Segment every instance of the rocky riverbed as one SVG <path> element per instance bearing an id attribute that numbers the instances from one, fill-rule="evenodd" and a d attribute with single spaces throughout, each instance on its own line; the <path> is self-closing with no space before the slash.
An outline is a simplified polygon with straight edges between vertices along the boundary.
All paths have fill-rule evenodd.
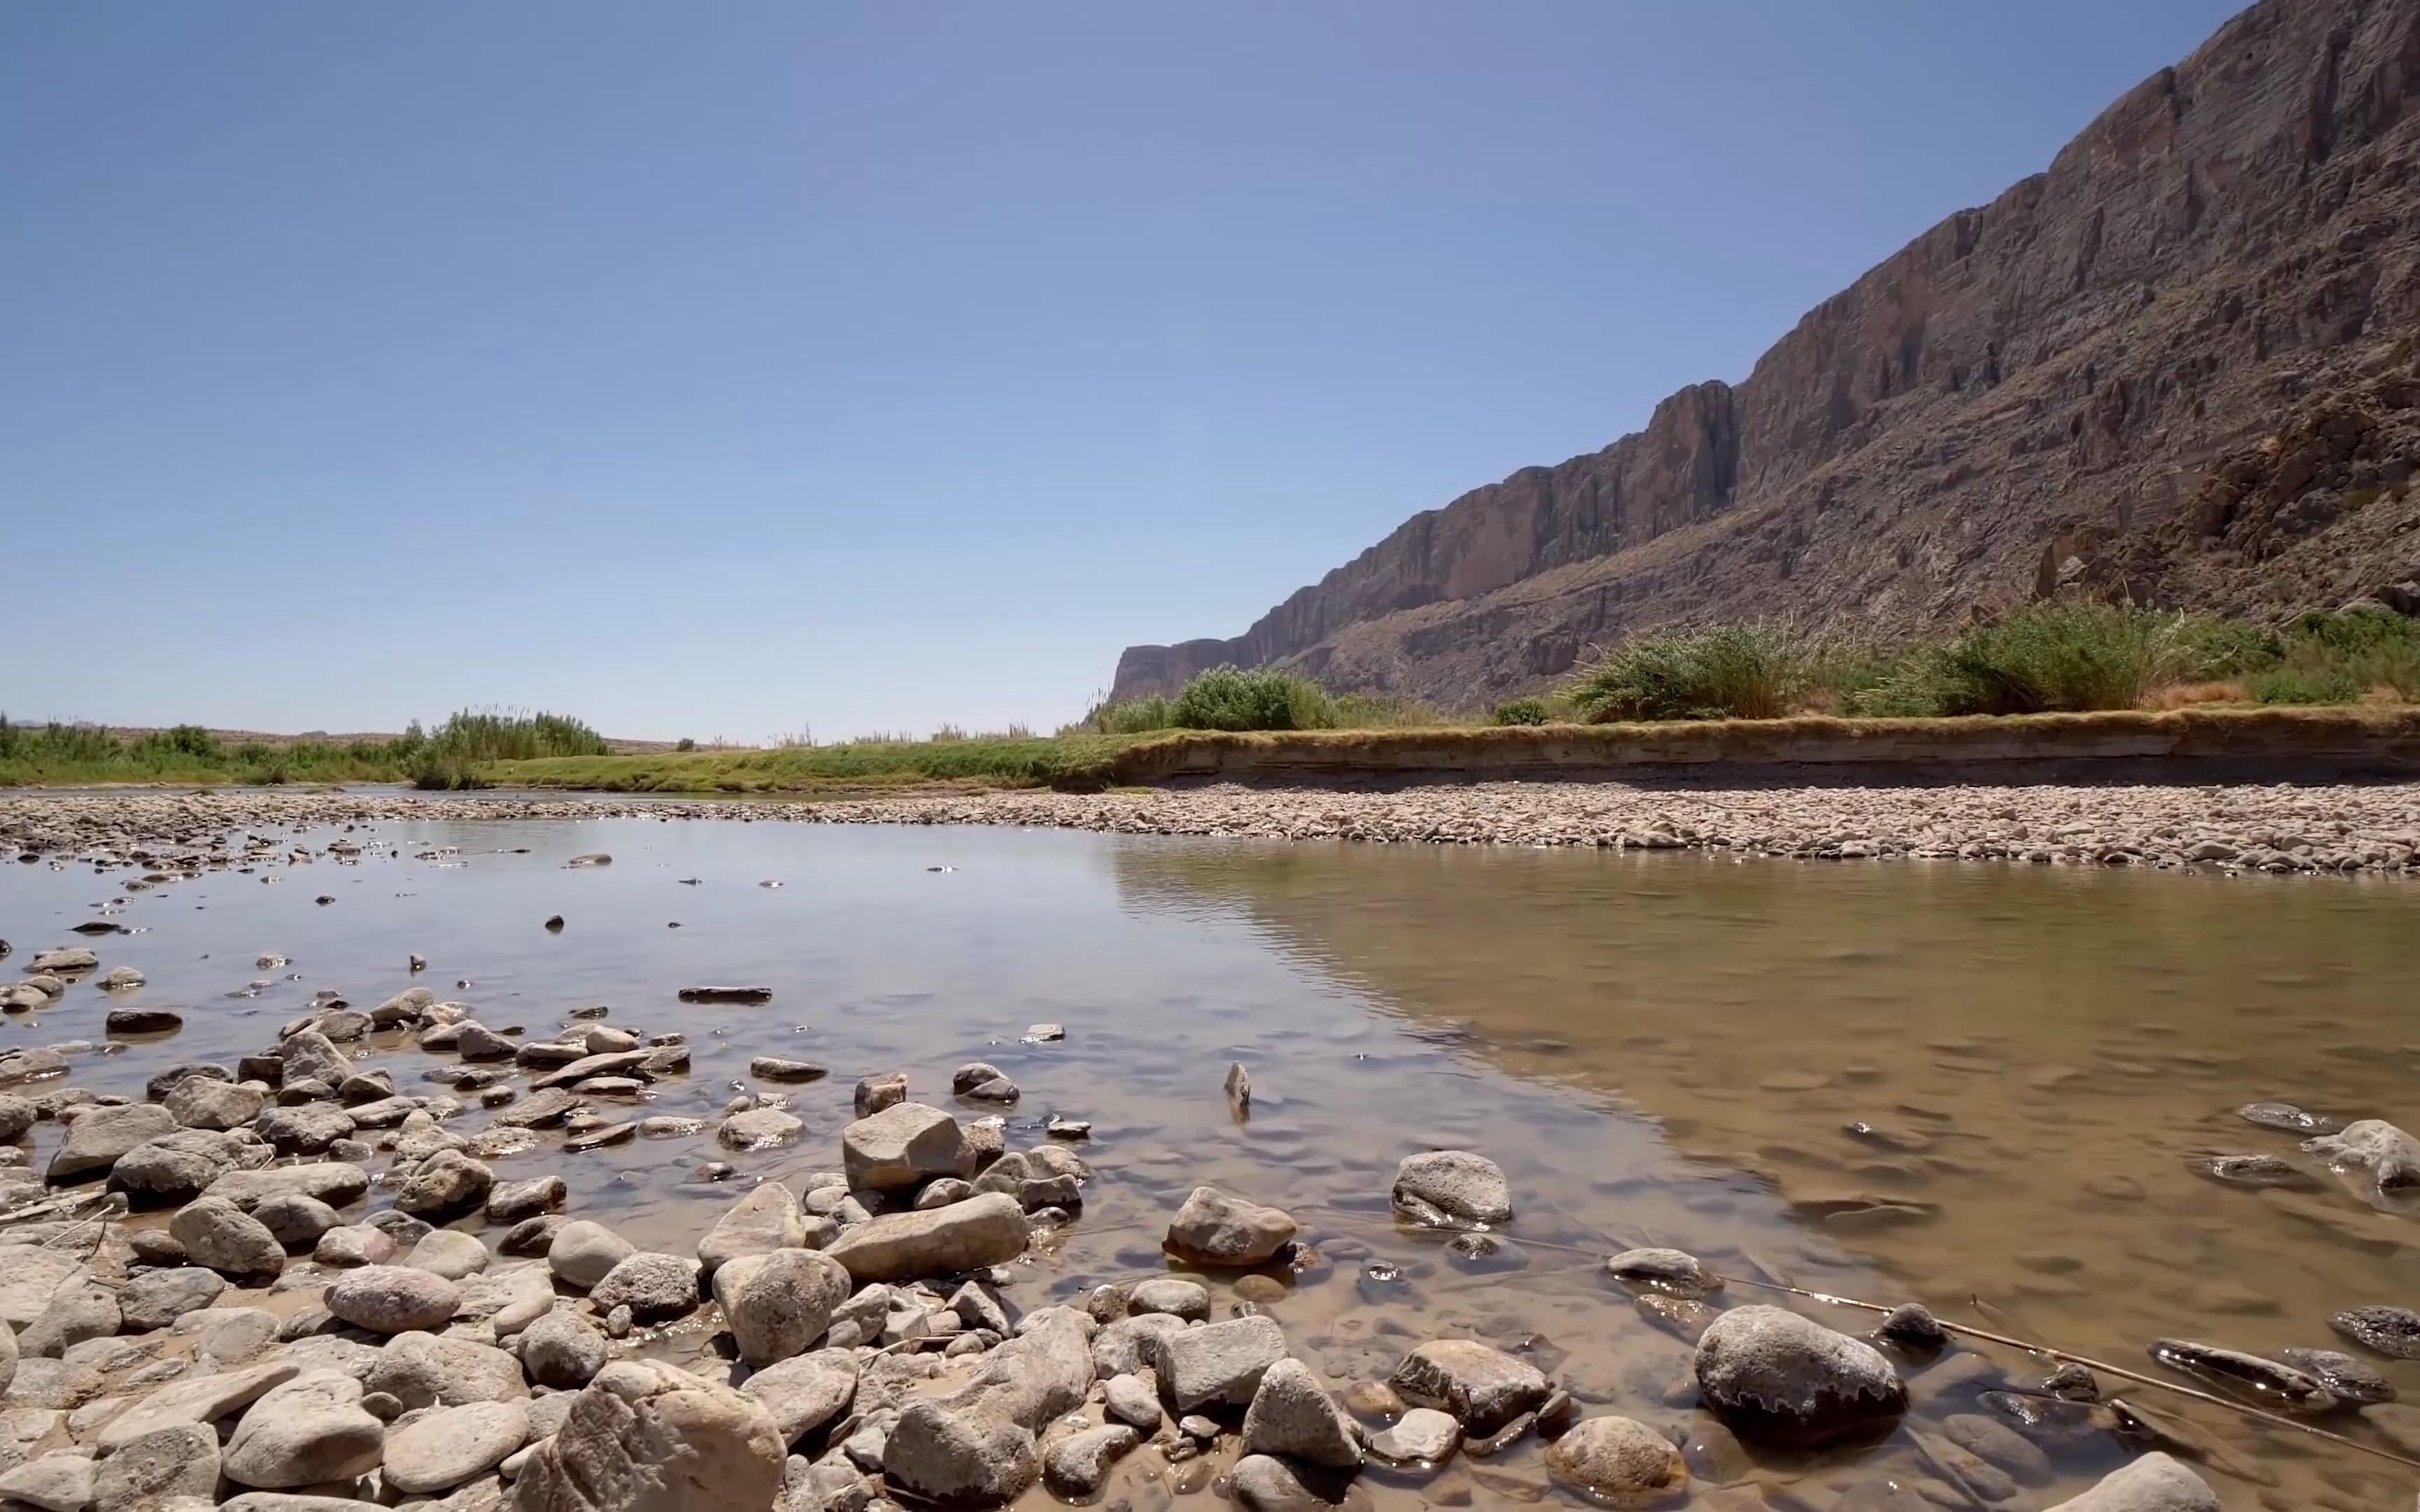
<path id="1" fill-rule="evenodd" d="M 817 802 L 491 796 L 473 798 L 264 792 L 0 797 L 0 841 L 28 857 L 162 846 L 206 847 L 217 860 L 239 831 L 405 818 L 460 820 L 623 816 L 845 824 L 1047 826 L 1125 833 L 1428 844 L 1605 847 L 1840 860 L 1916 859 L 2336 873 L 2409 873 L 2420 866 L 2420 785 L 2016 786 L 1734 787 L 1675 779 L 1666 782 L 1501 782 L 1377 790 L 1223 785 L 1091 795 L 1024 792 Z M 275 854 L 276 847 L 255 837 L 249 854 Z"/>
<path id="2" fill-rule="evenodd" d="M 61 1054 L 36 1049 L 0 1057 L 0 1126 L 15 1137 L 0 1249 L 0 1498 L 54 1512 L 365 1512 L 372 1506 L 575 1512 L 885 1512 L 895 1506 L 998 1506 L 1031 1497 L 1148 1508 L 1215 1489 L 1246 1512 L 1304 1512 L 1370 1503 L 1374 1486 L 1461 1504 L 1554 1497 L 1614 1507 L 2040 1507 L 2059 1458 L 2095 1442 L 2142 1450 L 2058 1507 L 2070 1512 L 2209 1512 L 2221 1503 L 2183 1455 L 2242 1462 L 2077 1367 L 2008 1365 L 1966 1349 L 1920 1306 L 1900 1306 L 1858 1337 L 1776 1304 L 1680 1249 L 1648 1247 L 1594 1258 L 1614 1294 L 1694 1348 L 1687 1372 L 1665 1390 L 1680 1429 L 1585 1408 L 1537 1349 L 1403 1329 L 1372 1374 L 1341 1381 L 1299 1352 L 1278 1316 L 1295 1283 L 1335 1266 L 1287 1211 L 1199 1185 L 1156 1233 L 1164 1265 L 1052 1305 L 1019 1302 L 1034 1257 L 1085 1219 L 1087 1130 L 1063 1122 L 1025 1146 L 1001 1115 L 954 1116 L 896 1073 L 859 1080 L 830 1167 L 754 1184 L 688 1245 L 653 1251 L 568 1211 L 560 1176 L 505 1179 L 489 1163 L 558 1138 L 566 1153 L 647 1134 L 616 1107 L 638 1088 L 688 1071 L 688 1046 L 587 1019 L 516 1045 L 426 988 L 366 1008 L 330 1004 L 232 1065 L 187 1063 L 154 1075 L 139 1102 L 78 1089 Z M 1398 1223 L 1446 1234 L 1471 1258 L 1497 1252 L 1529 1201 L 1484 1154 L 1445 1149 L 1406 1155 L 1385 1199 Z M 2304 1417 L 2394 1396 L 2377 1369 L 2330 1350 L 2289 1363 L 2169 1340 L 2161 1362 Z M 1918 1450 L 1881 1479 L 1761 1481 L 1756 1458 L 1880 1445 L 1898 1435 Z M 2315 1136 L 2315 1149 L 2395 1189 L 2420 1178 L 2420 1146 L 2384 1124 Z M 781 1147 L 802 1127 L 788 1108 L 741 1094 L 718 1122 L 734 1152 Z M 2393 1358 L 2420 1351 L 2420 1316 L 2377 1307 L 2336 1322 L 2362 1349 Z M 951 1076 L 950 1099 L 1013 1109 L 1020 1090 L 992 1064 L 971 1062 Z M 449 1092 L 399 1092 L 388 1052 L 410 1042 Z M 1249 1076 L 1231 1071 L 1209 1094 L 1248 1105 Z M 34 964 L 76 975 L 93 964 L 55 950 Z M 796 1064 L 757 1068 L 771 1082 L 817 1079 Z M 2284 1106 L 2257 1115 L 2275 1126 L 2319 1127 Z"/>
<path id="3" fill-rule="evenodd" d="M 585 1000 L 571 973 L 631 931 L 682 940 L 740 917 L 748 933 L 861 930 L 809 875 L 689 872 L 688 853 L 628 843 L 671 831 L 557 820 L 806 817 L 804 807 L 290 795 L 141 795 L 11 809 L 23 866 L 0 982 L 0 1507 L 358 1512 L 369 1507 L 845 1512 L 1013 1504 L 1298 1512 L 1537 1504 L 1816 1512 L 1972 1507 L 2104 1512 L 2408 1505 L 2413 1475 L 2382 1458 L 2157 1391 L 2148 1374 L 2401 1454 L 2420 1450 L 2420 1412 L 2396 1399 L 2420 1352 L 2420 1319 L 2342 1257 L 2405 1255 L 2420 1149 L 2391 1121 L 2281 1102 L 2215 1103 L 2194 1210 L 2284 1213 L 2316 1285 L 2256 1288 L 2241 1264 L 2194 1293 L 2190 1329 L 2135 1334 L 2122 1373 L 2029 1355 L 1946 1329 L 1908 1297 L 1963 1295 L 1958 1277 L 1879 1275 L 1820 1237 L 1927 1221 L 2034 1158 L 2001 1115 L 1862 1059 L 1707 1088 L 1798 1108 L 1803 1129 L 1668 1179 L 1631 1161 L 1618 1119 L 1536 1101 L 1472 1134 L 1469 1069 L 1441 1062 L 1390 1082 L 1351 1142 L 1317 1107 L 1355 1096 L 1295 1026 L 1245 1067 L 1166 1038 L 1101 1057 L 1120 1022 L 964 1016 L 884 1060 L 841 1022 L 910 1011 L 894 994 L 833 1008 L 735 974 Z M 2145 1199 L 2177 1157 L 2105 1136 L 2077 1200 L 2129 1210 L 2131 1244 L 2180 1273 L 2228 1265 L 2211 1230 Z M 377 933 L 425 890 L 520 878 L 511 937 L 547 945 L 534 957 L 450 935 Z M 937 910 L 974 880 L 904 852 L 842 866 L 846 888 L 904 871 L 927 948 L 1000 923 Z M 2033 1231 L 2018 1246 L 2028 1308 L 2103 1284 L 2102 1252 Z M 2145 1029 L 2099 1068 L 2022 1079 L 2039 1095 L 2102 1074 L 2190 1080 L 2215 1063 Z M 1933 1035 L 1931 1074 L 2004 1079 L 2006 1045 Z M 1334 1057 L 1361 1078 L 1394 1054 L 1344 1025 Z M 1109 816 L 1162 799 L 1030 797 Z M 1514 1131 L 1582 1153 L 1556 1177 Z M 1779 1190 L 1793 1227 L 1761 1232 L 1747 1217 Z M 1626 1060 L 1681 1059 L 1678 1041 L 1630 1038 Z M 1784 1281 L 1885 1304 L 1872 1310 L 1799 1296 Z M 2361 889 L 2288 887 L 2281 896 L 2379 901 Z M 1253 804 L 1269 795 L 1208 791 L 1171 802 Z M 1052 945 L 1011 931 L 1010 964 Z M 994 969 L 982 1000 L 1011 998 L 1012 971 Z M 1813 1148 L 1829 1119 L 1851 1158 Z M 770 1014 L 810 1021 L 771 1041 Z"/>

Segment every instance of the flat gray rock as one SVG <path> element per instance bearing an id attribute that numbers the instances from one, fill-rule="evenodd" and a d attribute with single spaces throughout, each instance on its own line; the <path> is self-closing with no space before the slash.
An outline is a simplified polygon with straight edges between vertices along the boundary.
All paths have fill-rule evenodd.
<path id="1" fill-rule="evenodd" d="M 737 1389 L 761 1405 L 773 1417 L 784 1443 L 794 1443 L 835 1418 L 849 1406 L 857 1391 L 860 1372 L 856 1358 L 846 1350 L 826 1350 L 783 1360 L 752 1373 Z"/>
<path id="2" fill-rule="evenodd" d="M 1278 1323 L 1265 1316 L 1253 1316 L 1178 1330 L 1159 1339 L 1153 1353 L 1163 1396 L 1177 1414 L 1189 1413 L 1204 1407 L 1248 1407 L 1268 1368 L 1286 1356 L 1286 1342 Z"/>
<path id="3" fill-rule="evenodd" d="M 169 1428 L 209 1424 L 248 1405 L 271 1389 L 296 1378 L 302 1372 L 292 1364 L 272 1363 L 218 1375 L 173 1382 L 154 1390 L 103 1427 L 94 1443 L 105 1455 L 147 1434 Z"/>
<path id="4" fill-rule="evenodd" d="M 125 1153 L 147 1142 L 176 1132 L 178 1126 L 166 1108 L 147 1103 L 122 1105 L 86 1107 L 68 1127 L 66 1135 L 48 1165 L 47 1180 L 56 1183 L 106 1173 Z"/>
<path id="5" fill-rule="evenodd" d="M 223 1451 L 222 1472 L 232 1483 L 258 1489 L 289 1489 L 354 1479 L 380 1466 L 385 1431 L 383 1424 L 362 1408 L 363 1383 L 338 1371 L 318 1371 L 304 1374 L 270 1391 L 247 1409 Z"/>
<path id="6" fill-rule="evenodd" d="M 1510 1221 L 1512 1213 L 1509 1182 L 1495 1162 L 1468 1150 L 1439 1150 L 1415 1154 L 1401 1162 L 1392 1193 L 1399 1205 L 1408 1198 L 1423 1202 L 1456 1222 L 1493 1226 Z"/>
<path id="7" fill-rule="evenodd" d="M 344 1162 L 330 1161 L 231 1172 L 215 1180 L 203 1195 L 222 1197 L 247 1211 L 267 1196 L 281 1193 L 296 1193 L 341 1208 L 362 1197 L 368 1189 L 368 1175 L 358 1165 Z"/>
<path id="8" fill-rule="evenodd" d="M 1181 1258 L 1210 1267 L 1243 1268 L 1267 1263 L 1295 1237 L 1298 1227 L 1289 1213 L 1225 1195 L 1209 1186 L 1194 1188 L 1170 1226 L 1164 1247 Z"/>
<path id="9" fill-rule="evenodd" d="M 524 1400 L 530 1396 L 519 1362 L 506 1351 L 468 1338 L 409 1332 L 395 1336 L 380 1350 L 363 1380 L 369 1391 L 387 1393 L 409 1409 L 430 1406 L 457 1406 L 477 1401 Z"/>
<path id="10" fill-rule="evenodd" d="M 1550 1391 L 1544 1376 L 1533 1366 L 1475 1340 L 1450 1339 L 1428 1342 L 1415 1349 L 1390 1378 L 1390 1383 L 1404 1401 L 1450 1413 L 1473 1435 L 1488 1435 L 1542 1404 Z"/>
<path id="11" fill-rule="evenodd" d="M 647 1252 L 636 1252 L 618 1261 L 590 1291 L 591 1300 L 603 1311 L 627 1306 L 634 1318 L 643 1320 L 660 1319 L 686 1314 L 699 1305 L 699 1266 L 688 1257 Z"/>
<path id="12" fill-rule="evenodd" d="M 221 1448 L 217 1433 L 205 1426 L 191 1425 L 154 1431 L 125 1444 L 100 1462 L 95 1484 L 95 1512 L 147 1512 L 167 1505 L 179 1497 L 196 1497 L 214 1504 L 221 1470 Z"/>
<path id="13" fill-rule="evenodd" d="M 1292 1358 L 1281 1358 L 1268 1365 L 1250 1399 L 1240 1437 L 1241 1453 L 1276 1455 L 1288 1459 L 1334 1469 L 1359 1470 L 1363 1458 L 1347 1416 L 1321 1387 L 1308 1366 Z"/>
<path id="14" fill-rule="evenodd" d="M 488 1473 L 529 1441 L 528 1408 L 520 1401 L 474 1403 L 437 1410 L 389 1434 L 384 1446 L 382 1479 L 387 1486 L 411 1495 L 442 1492 Z"/>
<path id="15" fill-rule="evenodd" d="M 124 1330 L 137 1334 L 166 1328 L 184 1313 L 210 1307 L 226 1288 L 227 1282 L 216 1273 L 204 1267 L 187 1266 L 148 1272 L 129 1281 L 118 1296 Z"/>
<path id="16" fill-rule="evenodd" d="M 442 1329 L 454 1316 L 462 1297 L 458 1283 L 429 1271 L 401 1266 L 368 1265 L 347 1271 L 328 1287 L 324 1300 L 329 1311 L 341 1320 L 376 1333 L 390 1335 Z"/>
<path id="17" fill-rule="evenodd" d="M 696 1246 L 703 1273 L 710 1278 L 721 1266 L 742 1256 L 766 1254 L 781 1249 L 800 1247 L 806 1241 L 805 1220 L 797 1196 L 780 1180 L 763 1181 L 724 1213 Z"/>
<path id="18" fill-rule="evenodd" d="M 584 1290 L 592 1289 L 623 1260 L 636 1253 L 635 1246 L 601 1225 L 586 1220 L 573 1220 L 557 1228 L 547 1251 L 547 1262 L 552 1273 L 568 1285 Z"/>
<path id="19" fill-rule="evenodd" d="M 846 1125 L 842 1132 L 843 1163 L 847 1184 L 854 1190 L 893 1190 L 913 1187 L 937 1177 L 972 1178 L 976 1156 L 955 1119 L 939 1108 L 903 1101 Z"/>
<path id="20" fill-rule="evenodd" d="M 2222 1512 L 2222 1504 L 2213 1491 L 2195 1473 L 2164 1452 L 2154 1452 L 2113 1472 L 2081 1495 L 2056 1504 L 2048 1512 Z"/>
<path id="21" fill-rule="evenodd" d="M 771 1419 L 760 1406 L 734 1391 L 661 1363 L 629 1359 L 610 1364 L 576 1398 L 559 1431 L 536 1444 L 514 1487 L 519 1512 L 765 1512 L 782 1490 L 786 1456 Z M 600 1504 L 588 1489 L 603 1487 L 621 1489 Z"/>
<path id="22" fill-rule="evenodd" d="M 1012 1260 L 1024 1252 L 1031 1231 L 1018 1199 L 1002 1194 L 985 1194 L 940 1209 L 882 1215 L 845 1230 L 823 1252 L 845 1266 L 856 1282 L 896 1282 L 963 1273 Z"/>

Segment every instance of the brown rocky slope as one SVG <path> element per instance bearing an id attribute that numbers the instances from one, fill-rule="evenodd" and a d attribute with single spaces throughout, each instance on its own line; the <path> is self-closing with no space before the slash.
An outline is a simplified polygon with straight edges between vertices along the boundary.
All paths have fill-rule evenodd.
<path id="1" fill-rule="evenodd" d="M 1233 639 L 1126 649 L 1112 696 L 1167 690 L 1218 662 L 1299 667 L 1335 688 L 1395 691 L 1465 706 L 1542 685 L 1623 633 L 1664 624 L 1761 617 L 1893 637 L 2067 589 L 2258 615 L 2366 595 L 2410 599 L 2420 572 L 2420 504 L 2406 488 L 2420 446 L 2420 0 L 2263 0 L 2107 109 L 2040 174 L 1941 224 L 1806 316 L 1736 385 L 1709 380 L 1667 398 L 1642 431 L 1555 467 L 1529 468 L 1421 515 Z"/>

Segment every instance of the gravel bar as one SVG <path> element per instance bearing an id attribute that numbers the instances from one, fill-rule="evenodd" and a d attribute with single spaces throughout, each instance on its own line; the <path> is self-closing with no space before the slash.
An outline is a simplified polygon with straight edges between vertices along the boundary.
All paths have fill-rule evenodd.
<path id="1" fill-rule="evenodd" d="M 22 795 L 0 798 L 0 841 L 25 859 L 142 846 L 208 845 L 238 832 L 387 820 L 462 821 L 633 817 L 768 822 L 1001 825 L 1296 841 L 1705 850 L 1810 859 L 1932 859 L 2350 873 L 2420 872 L 2420 784 L 1735 786 L 1677 779 L 1650 782 L 1513 781 L 1370 789 L 1223 785 L 1090 794 L 1030 791 L 825 801 L 263 792 Z"/>

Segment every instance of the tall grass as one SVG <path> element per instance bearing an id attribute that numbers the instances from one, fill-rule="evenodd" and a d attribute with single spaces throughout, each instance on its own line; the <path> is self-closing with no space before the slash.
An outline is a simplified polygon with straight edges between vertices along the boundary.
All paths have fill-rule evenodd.
<path id="1" fill-rule="evenodd" d="M 1752 624 L 1651 632 L 1617 645 L 1576 677 L 1565 695 L 1573 709 L 1587 721 L 1779 717 L 1796 711 L 1813 685 L 1813 659 L 1807 642 L 1778 626 Z"/>

